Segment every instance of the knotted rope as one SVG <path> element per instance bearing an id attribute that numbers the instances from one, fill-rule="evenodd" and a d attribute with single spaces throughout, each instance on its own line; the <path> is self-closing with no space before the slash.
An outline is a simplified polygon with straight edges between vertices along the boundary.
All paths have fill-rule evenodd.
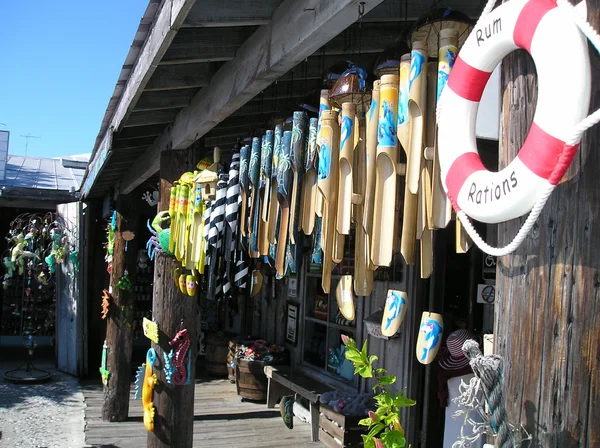
<path id="1" fill-rule="evenodd" d="M 496 436 L 496 446 L 502 448 L 511 448 L 518 446 L 508 421 L 502 390 L 502 377 L 503 361 L 501 357 L 497 355 L 491 355 L 483 356 L 476 341 L 469 339 L 463 345 L 462 350 L 469 359 L 471 367 L 476 377 L 480 379 L 483 392 L 491 414 L 490 425 Z"/>

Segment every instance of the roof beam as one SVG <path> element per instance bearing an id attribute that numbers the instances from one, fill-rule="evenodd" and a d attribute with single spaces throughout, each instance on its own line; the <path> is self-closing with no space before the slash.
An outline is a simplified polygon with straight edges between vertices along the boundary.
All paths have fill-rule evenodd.
<path id="1" fill-rule="evenodd" d="M 202 62 L 223 61 L 227 61 L 234 58 L 237 50 L 255 31 L 257 27 L 231 27 L 227 28 L 196 28 L 182 29 L 174 40 L 162 59 L 160 65 L 173 64 L 198 63 Z"/>
<path id="2" fill-rule="evenodd" d="M 124 128 L 113 136 L 114 140 L 133 139 L 143 137 L 157 136 L 161 135 L 165 128 L 166 124 L 154 124 L 154 125 L 131 127 Z"/>
<path id="3" fill-rule="evenodd" d="M 135 108 L 135 111 L 149 111 L 165 109 L 180 109 L 188 106 L 191 99 L 197 91 L 197 89 L 178 89 L 180 90 L 168 91 L 144 92 L 140 98 Z"/>
<path id="4" fill-rule="evenodd" d="M 190 11 L 182 27 L 221 27 L 259 25 L 263 25 L 269 23 L 273 10 L 282 3 L 282 0 L 203 0 L 197 2 Z"/>
<path id="5" fill-rule="evenodd" d="M 357 20 L 360 0 L 287 0 L 274 11 L 271 23 L 260 27 L 244 44 L 238 51 L 235 59 L 224 64 L 211 80 L 210 84 L 199 92 L 188 107 L 179 113 L 174 123 L 146 152 L 135 166 L 122 178 L 121 191 L 128 193 L 159 169 L 161 151 L 171 148 L 176 149 L 186 148 L 251 99 L 258 93 L 316 51 Z M 368 13 L 383 0 L 366 0 L 363 12 Z"/>
<path id="6" fill-rule="evenodd" d="M 173 65 L 159 66 L 146 86 L 145 91 L 158 91 L 202 87 L 209 84 L 211 70 L 210 63 L 199 63 L 195 64 Z"/>
<path id="7" fill-rule="evenodd" d="M 175 120 L 176 116 L 179 111 L 178 109 L 167 109 L 165 110 L 148 111 L 138 112 L 134 111 L 128 118 L 126 122 L 123 123 L 122 128 L 134 127 L 147 125 L 160 124 L 166 124 L 171 123 Z"/>
<path id="8" fill-rule="evenodd" d="M 182 24 L 189 11 L 197 0 L 172 0 L 162 2 L 160 9 L 157 13 L 151 30 L 136 61 L 135 66 L 129 77 L 125 88 L 120 98 L 110 123 L 104 136 L 97 146 L 90 163 L 90 167 L 95 165 L 97 169 L 93 171 L 88 167 L 82 185 L 87 184 L 84 194 L 88 194 L 96 178 L 107 159 L 107 153 L 110 149 L 109 145 L 113 130 L 118 130 L 124 120 L 132 111 L 143 90 Z M 106 148 L 102 154 L 100 148 Z"/>

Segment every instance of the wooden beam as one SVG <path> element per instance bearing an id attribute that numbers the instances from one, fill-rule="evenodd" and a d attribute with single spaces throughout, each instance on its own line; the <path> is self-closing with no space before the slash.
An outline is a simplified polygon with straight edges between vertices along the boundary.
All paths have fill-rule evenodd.
<path id="1" fill-rule="evenodd" d="M 274 9 L 282 3 L 282 0 L 230 0 L 226 1 L 220 0 L 204 0 L 195 4 L 190 11 L 181 27 L 226 27 L 258 25 L 263 25 L 269 23 Z"/>
<path id="2" fill-rule="evenodd" d="M 194 28 L 182 29 L 178 34 L 165 54 L 161 61 L 161 65 L 173 64 L 198 63 L 216 61 L 227 61 L 233 59 L 239 47 L 256 31 L 257 27 L 229 27 L 227 28 Z"/>
<path id="3" fill-rule="evenodd" d="M 120 129 L 122 122 L 129 116 L 153 73 L 172 41 L 192 6 L 196 0 L 174 0 L 162 2 L 160 9 L 157 13 L 151 30 L 138 57 L 134 67 L 128 78 L 127 82 L 104 136 L 98 146 L 99 149 L 110 139 L 113 131 Z M 92 155 L 91 166 L 99 159 L 101 167 L 106 162 L 106 154 L 102 154 L 97 148 Z M 97 176 L 88 169 L 83 184 L 88 184 L 84 192 L 89 191 Z"/>
<path id="4" fill-rule="evenodd" d="M 123 128 L 157 124 L 166 124 L 171 123 L 175 120 L 176 116 L 179 111 L 178 109 L 166 109 L 164 110 L 133 112 L 123 124 Z"/>
<path id="5" fill-rule="evenodd" d="M 165 109 L 180 109 L 186 107 L 198 89 L 178 89 L 180 90 L 168 91 L 144 92 L 140 98 L 135 108 L 135 111 L 149 111 Z"/>
<path id="6" fill-rule="evenodd" d="M 155 140 L 157 138 L 153 136 L 151 137 L 146 137 L 130 139 L 120 140 L 115 139 L 113 143 L 113 150 L 115 151 L 124 150 L 132 148 L 141 148 L 150 146 Z"/>
<path id="7" fill-rule="evenodd" d="M 156 91 L 180 89 L 193 88 L 199 88 L 207 85 L 210 79 L 211 69 L 211 63 L 199 63 L 197 64 L 173 65 L 159 66 L 146 86 L 145 91 Z"/>
<path id="8" fill-rule="evenodd" d="M 357 20 L 360 0 L 287 0 L 275 10 L 271 23 L 260 27 L 237 52 L 235 59 L 224 64 L 208 85 L 194 97 L 191 104 L 179 114 L 172 127 L 155 142 L 131 171 L 123 178 L 122 185 L 123 191 L 131 191 L 158 169 L 159 156 L 162 151 L 169 148 L 186 148 L 242 106 L 263 89 L 320 48 Z M 367 0 L 364 5 L 365 14 L 382 2 L 382 0 Z"/>
<path id="9" fill-rule="evenodd" d="M 165 128 L 166 124 L 155 124 L 153 125 L 141 126 L 124 128 L 117 134 L 115 134 L 113 138 L 116 140 L 133 139 L 142 137 L 157 136 L 161 135 Z"/>

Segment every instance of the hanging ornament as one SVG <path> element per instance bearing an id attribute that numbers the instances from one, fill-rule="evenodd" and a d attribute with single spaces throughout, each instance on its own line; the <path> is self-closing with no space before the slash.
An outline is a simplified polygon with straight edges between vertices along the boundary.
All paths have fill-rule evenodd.
<path id="1" fill-rule="evenodd" d="M 173 364 L 176 370 L 172 376 L 172 383 L 177 386 L 186 385 L 190 384 L 190 379 L 191 355 L 190 350 L 191 340 L 187 329 L 184 328 L 178 332 L 175 336 L 168 344 L 172 346 L 176 346 Z"/>
<path id="2" fill-rule="evenodd" d="M 102 353 L 102 357 L 101 366 L 99 369 L 101 376 L 102 382 L 105 387 L 108 387 L 108 382 L 110 375 L 110 373 L 107 367 L 107 353 L 108 349 L 107 340 L 105 339 L 104 341 Z"/>
<path id="3" fill-rule="evenodd" d="M 143 331 L 145 336 L 156 344 L 160 343 L 159 342 L 159 336 L 158 327 L 157 323 L 148 319 L 144 316 L 142 323 Z"/>
<path id="4" fill-rule="evenodd" d="M 128 246 L 128 242 L 134 239 L 135 237 L 135 236 L 134 232 L 130 231 L 124 231 L 123 233 L 122 231 L 122 236 L 125 242 L 125 252 L 127 252 Z"/>
<path id="5" fill-rule="evenodd" d="M 121 290 L 127 291 L 131 291 L 132 290 L 132 286 L 131 282 L 129 278 L 129 275 L 127 270 L 125 270 L 123 275 L 118 281 L 116 287 Z"/>
<path id="6" fill-rule="evenodd" d="M 110 300 L 110 295 L 108 291 L 109 290 L 104 289 L 103 291 L 102 300 L 102 319 L 106 319 L 107 316 L 109 312 Z"/>

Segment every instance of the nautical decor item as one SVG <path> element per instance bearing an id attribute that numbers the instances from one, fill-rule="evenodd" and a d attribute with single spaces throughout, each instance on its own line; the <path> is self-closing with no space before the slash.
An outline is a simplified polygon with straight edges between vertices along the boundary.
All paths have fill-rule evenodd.
<path id="1" fill-rule="evenodd" d="M 395 290 L 388 290 L 384 311 L 381 323 L 381 332 L 383 336 L 390 337 L 394 336 L 398 331 L 402 323 L 407 311 L 407 305 L 408 297 L 406 292 Z"/>
<path id="2" fill-rule="evenodd" d="M 137 392 L 139 389 L 139 383 L 142 382 L 142 390 L 141 395 L 143 411 L 143 420 L 145 428 L 150 432 L 154 432 L 154 426 L 155 408 L 152 402 L 153 392 L 154 388 L 158 382 L 158 378 L 153 372 L 153 367 L 156 361 L 157 356 L 154 349 L 150 348 L 147 352 L 146 359 L 146 363 L 139 368 L 136 380 L 136 395 L 139 396 Z"/>
<path id="3" fill-rule="evenodd" d="M 330 109 L 329 96 L 329 90 L 323 89 L 320 93 L 320 102 L 318 119 L 317 130 L 317 153 L 319 157 L 317 165 L 317 181 L 318 179 L 318 171 L 320 166 L 321 148 L 321 132 L 323 112 Z M 323 196 L 317 184 L 317 197 L 315 205 L 315 213 L 318 217 L 322 218 L 323 202 Z"/>
<path id="4" fill-rule="evenodd" d="M 317 178 L 317 166 L 318 162 L 317 145 L 317 140 L 318 118 L 312 118 L 309 120 L 308 139 L 304 169 L 302 196 L 302 202 L 303 206 L 302 215 L 302 229 L 305 234 L 309 235 L 313 233 L 315 221 L 315 207 L 318 193 Z"/>
<path id="5" fill-rule="evenodd" d="M 271 191 L 270 186 L 272 166 L 274 130 L 267 130 L 265 135 L 262 137 L 260 166 L 258 191 L 260 206 L 259 214 L 260 214 L 258 237 L 258 242 L 259 252 L 261 256 L 265 256 L 269 254 L 269 242 L 268 235 L 270 199 L 270 195 Z"/>
<path id="6" fill-rule="evenodd" d="M 148 319 L 144 316 L 142 323 L 143 331 L 145 336 L 156 344 L 160 343 L 159 342 L 159 336 L 158 327 L 157 323 Z"/>
<path id="7" fill-rule="evenodd" d="M 249 174 L 249 183 L 251 192 L 250 201 L 249 226 L 249 253 L 252 258 L 258 258 L 260 254 L 258 244 L 259 238 L 260 208 L 260 199 L 259 190 L 261 147 L 260 138 L 254 137 L 252 141 L 252 146 L 248 172 Z"/>
<path id="8" fill-rule="evenodd" d="M 104 289 L 103 291 L 102 300 L 102 319 L 106 319 L 108 315 L 109 311 L 110 303 L 110 296 L 108 290 Z"/>
<path id="9" fill-rule="evenodd" d="M 318 187 L 323 197 L 323 220 L 322 231 L 323 265 L 322 288 L 325 293 L 329 293 L 331 284 L 331 276 L 335 239 L 335 225 L 337 205 L 338 165 L 339 156 L 340 130 L 338 122 L 338 112 L 331 110 L 325 110 L 322 114 L 322 119 L 320 135 L 320 151 L 318 177 Z"/>
<path id="10" fill-rule="evenodd" d="M 104 387 L 108 387 L 108 382 L 110 377 L 110 373 L 108 369 L 107 362 L 107 354 L 108 350 L 107 339 L 105 339 L 103 344 L 102 353 L 101 367 L 99 369 L 101 376 L 102 383 Z"/>
<path id="11" fill-rule="evenodd" d="M 277 195 L 281 215 L 279 229 L 277 233 L 277 248 L 275 264 L 277 274 L 280 279 L 285 274 L 286 262 L 286 253 L 290 213 L 291 191 L 292 183 L 290 155 L 291 149 L 292 131 L 284 131 L 282 138 L 282 147 L 279 156 L 277 174 L 277 186 L 278 190 Z"/>
<path id="12" fill-rule="evenodd" d="M 353 287 L 353 279 L 351 275 L 342 275 L 336 288 L 336 298 L 338 307 L 343 317 L 349 321 L 353 321 L 355 318 L 355 309 Z"/>
<path id="13" fill-rule="evenodd" d="M 344 102 L 342 107 L 340 152 L 338 170 L 338 198 L 337 207 L 336 230 L 339 234 L 348 235 L 350 231 L 352 208 L 353 184 L 353 172 L 355 141 L 356 104 L 349 102 Z"/>
<path id="14" fill-rule="evenodd" d="M 443 328 L 443 320 L 440 314 L 425 311 L 422 315 L 416 346 L 416 353 L 418 361 L 423 364 L 429 364 L 435 359 L 441 343 Z"/>
<path id="15" fill-rule="evenodd" d="M 278 189 L 277 176 L 280 156 L 282 149 L 283 126 L 279 124 L 275 126 L 274 134 L 273 153 L 272 159 L 270 184 L 271 188 L 270 199 L 268 231 L 268 238 L 270 245 L 269 251 L 272 259 L 274 260 L 276 256 L 271 256 L 272 252 L 276 254 L 274 246 L 276 242 L 276 235 L 279 229 L 280 211 L 279 202 L 277 199 L 277 193 Z"/>
<path id="16" fill-rule="evenodd" d="M 167 384 L 172 384 L 172 376 L 173 374 L 176 370 L 173 364 L 174 350 L 169 350 L 171 351 L 167 354 L 166 352 L 163 353 L 164 357 L 164 368 L 165 380 Z"/>
<path id="17" fill-rule="evenodd" d="M 195 296 L 196 292 L 196 285 L 197 279 L 195 275 L 191 275 L 187 274 L 185 278 L 186 278 L 186 288 L 185 290 L 188 296 L 193 297 Z"/>
<path id="18" fill-rule="evenodd" d="M 395 75 L 384 75 L 381 80 L 380 89 L 380 103 L 378 125 L 375 195 L 375 202 L 379 208 L 374 217 L 371 253 L 371 261 L 376 266 L 387 266 L 391 264 L 393 248 L 392 240 L 393 236 L 398 157 L 397 150 L 398 141 L 396 135 L 397 131 L 398 95 L 399 77 Z"/>
<path id="19" fill-rule="evenodd" d="M 293 411 L 294 399 L 294 395 L 288 395 L 281 398 L 280 403 L 280 413 L 285 425 L 290 429 L 293 429 L 293 418 L 294 414 Z"/>
<path id="20" fill-rule="evenodd" d="M 586 42 L 587 35 L 597 50 L 600 46 L 600 39 L 583 20 L 578 17 L 570 3 L 562 0 L 555 2 L 544 0 L 516 0 L 505 3 L 493 10 L 493 2 L 489 2 L 476 26 L 460 51 L 438 105 L 438 144 L 443 186 L 460 220 L 475 243 L 486 253 L 498 256 L 509 254 L 517 248 L 534 224 L 551 192 L 560 181 L 575 155 L 583 132 L 597 122 L 600 117 L 587 116 L 590 97 L 590 62 Z M 516 158 L 505 168 L 497 172 L 489 172 L 482 163 L 478 154 L 473 130 L 479 104 L 485 85 L 496 65 L 510 52 L 520 48 L 525 50 L 533 57 L 538 76 L 538 102 L 530 131 Z M 503 248 L 495 248 L 486 244 L 468 221 L 469 217 L 487 223 L 497 223 L 519 217 L 532 211 L 512 243 Z M 566 76 L 555 65 L 555 54 L 569 54 L 569 88 L 557 88 Z"/>
<path id="21" fill-rule="evenodd" d="M 240 186 L 241 202 L 240 206 L 241 208 L 239 221 L 241 234 L 245 237 L 247 234 L 248 224 L 247 215 L 249 200 L 249 179 L 248 174 L 250 154 L 250 149 L 249 145 L 245 145 L 240 152 Z"/>
<path id="22" fill-rule="evenodd" d="M 226 295 L 231 287 L 232 280 L 234 277 L 235 263 L 235 259 L 238 240 L 239 207 L 240 199 L 239 174 L 239 166 L 240 154 L 237 152 L 232 155 L 227 185 L 225 212 L 225 221 L 223 242 L 225 246 L 223 251 L 224 255 L 225 269 L 223 283 L 223 291 Z"/>
<path id="23" fill-rule="evenodd" d="M 191 360 L 191 348 L 190 350 L 191 340 L 187 330 L 185 328 L 177 332 L 175 336 L 169 343 L 170 346 L 174 346 L 175 356 L 174 355 L 173 365 L 175 369 L 171 379 L 173 384 L 177 386 L 187 385 L 190 384 Z"/>

